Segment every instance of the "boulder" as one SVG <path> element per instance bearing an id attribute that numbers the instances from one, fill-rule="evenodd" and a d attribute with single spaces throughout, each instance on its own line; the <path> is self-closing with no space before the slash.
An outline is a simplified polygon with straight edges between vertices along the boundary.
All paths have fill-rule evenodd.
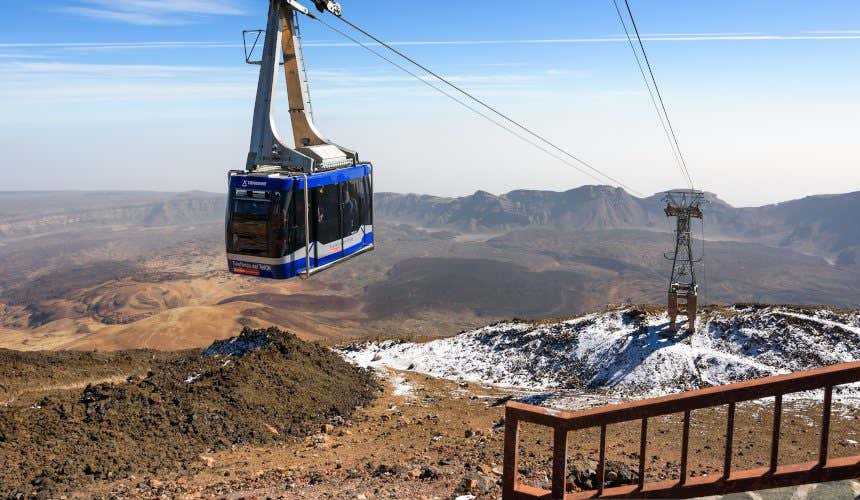
<path id="1" fill-rule="evenodd" d="M 599 484 L 597 476 L 598 462 L 589 458 L 583 458 L 571 461 L 569 465 L 567 481 L 569 486 L 574 486 L 582 490 L 596 489 Z M 638 480 L 638 473 L 622 462 L 607 460 L 604 473 L 605 487 L 611 487 L 625 485 L 636 484 Z"/>

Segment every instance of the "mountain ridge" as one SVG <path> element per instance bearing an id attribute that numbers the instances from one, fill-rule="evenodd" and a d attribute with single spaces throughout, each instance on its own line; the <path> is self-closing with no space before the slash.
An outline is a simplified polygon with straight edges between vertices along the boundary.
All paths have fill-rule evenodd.
<path id="1" fill-rule="evenodd" d="M 668 232 L 674 228 L 663 212 L 663 192 L 643 198 L 635 197 L 621 188 L 602 185 L 585 185 L 565 191 L 519 189 L 498 195 L 479 190 L 469 196 L 457 197 L 381 192 L 375 194 L 375 209 L 378 221 L 405 223 L 421 227 L 469 232 L 497 233 L 526 228 L 548 228 L 565 231 L 629 229 Z M 151 227 L 175 225 L 187 226 L 221 223 L 225 202 L 224 194 L 196 192 L 53 192 L 29 193 L 0 191 L 0 239 L 30 236 L 84 226 L 122 226 Z M 848 215 L 860 212 L 860 191 L 818 195 L 757 207 L 734 207 L 713 193 L 706 193 L 704 226 L 694 225 L 697 236 L 712 240 L 741 241 L 758 243 L 822 257 L 839 266 L 860 269 L 860 219 Z"/>
<path id="2" fill-rule="evenodd" d="M 619 188 L 607 186 L 583 186 L 566 191 L 516 190 L 496 196 L 483 190 L 456 199 L 414 194 L 377 193 L 375 208 L 378 214 L 390 220 L 441 228 L 446 227 L 460 230 L 493 232 L 532 227 L 549 227 L 562 230 L 640 229 L 667 232 L 674 229 L 663 212 L 663 192 L 644 198 L 636 197 Z M 841 194 L 817 195 L 759 207 L 734 207 L 712 193 L 706 193 L 705 226 L 707 238 L 756 242 L 825 257 L 835 261 L 855 263 L 860 241 L 860 220 L 844 216 L 860 211 L 860 191 Z"/>

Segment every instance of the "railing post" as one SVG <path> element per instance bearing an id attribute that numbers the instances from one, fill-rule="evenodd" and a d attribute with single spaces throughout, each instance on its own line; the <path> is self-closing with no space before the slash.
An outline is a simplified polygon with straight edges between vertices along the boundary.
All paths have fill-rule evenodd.
<path id="1" fill-rule="evenodd" d="M 823 411 L 821 433 L 821 437 L 818 466 L 822 467 L 825 465 L 828 459 L 829 441 L 831 414 L 832 398 L 833 386 L 828 385 L 825 389 L 825 395 L 823 407 Z"/>
<path id="2" fill-rule="evenodd" d="M 567 474 L 567 460 L 568 456 L 567 449 L 567 430 L 563 428 L 557 427 L 554 430 L 553 467 L 552 480 L 552 498 L 556 500 L 563 500 L 565 495 L 566 480 Z"/>
<path id="3" fill-rule="evenodd" d="M 736 403 L 733 401 L 729 403 L 728 409 L 726 433 L 726 438 L 724 464 L 723 478 L 728 479 L 731 475 L 733 452 L 733 442 L 734 426 Z"/>
<path id="4" fill-rule="evenodd" d="M 517 480 L 519 431 L 519 422 L 513 411 L 506 409 L 505 424 L 504 451 L 503 476 L 503 500 L 514 500 Z"/>
<path id="5" fill-rule="evenodd" d="M 640 450 L 639 474 L 638 483 L 638 489 L 640 490 L 644 489 L 645 479 L 647 444 L 647 440 L 648 418 L 646 417 L 641 420 Z"/>
<path id="6" fill-rule="evenodd" d="M 680 475 L 680 484 L 683 485 L 687 482 L 688 458 L 689 440 L 690 420 L 691 414 L 690 410 L 684 410 L 684 416 L 682 434 L 682 447 L 681 452 Z"/>
<path id="7" fill-rule="evenodd" d="M 783 394 L 778 394 L 775 399 L 772 436 L 771 451 L 769 472 L 771 473 L 775 472 L 778 466 L 779 456 L 779 450 L 781 435 L 781 424 L 782 412 Z"/>
<path id="8" fill-rule="evenodd" d="M 599 458 L 597 474 L 598 489 L 597 487 L 598 497 L 602 496 L 605 486 L 605 469 L 606 461 L 605 457 L 606 449 L 606 434 L 607 428 L 606 424 L 600 425 L 600 441 Z"/>

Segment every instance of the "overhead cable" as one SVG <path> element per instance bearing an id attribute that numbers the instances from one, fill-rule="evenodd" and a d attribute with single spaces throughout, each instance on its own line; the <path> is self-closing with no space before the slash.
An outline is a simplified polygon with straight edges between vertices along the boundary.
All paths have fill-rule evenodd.
<path id="1" fill-rule="evenodd" d="M 694 184 L 685 159 L 667 111 L 664 100 L 661 93 L 643 42 L 628 0 L 624 0 L 627 12 L 634 30 L 652 82 L 658 99 L 670 133 L 675 147 L 673 151 L 677 150 L 678 157 L 680 158 L 683 173 L 690 186 L 691 190 L 694 190 Z M 633 43 L 621 17 L 621 20 L 628 37 L 628 40 Z M 617 11 L 618 10 L 617 0 L 613 0 Z"/>
<path id="2" fill-rule="evenodd" d="M 595 167 L 591 164 L 573 154 L 495 108 L 484 101 L 450 81 L 421 63 L 352 22 L 342 16 L 337 18 L 351 27 L 425 72 L 469 99 L 518 128 L 567 157 L 595 173 L 604 179 L 596 179 L 601 183 L 608 180 L 632 193 L 638 192 L 612 176 Z M 317 18 L 332 29 L 332 26 Z"/>
<path id="3" fill-rule="evenodd" d="M 680 157 L 672 138 L 670 132 L 660 108 L 650 82 L 647 76 L 638 52 L 634 44 L 623 15 L 618 5 L 617 0 L 612 0 L 621 25 L 627 38 L 628 44 L 633 54 L 636 63 L 642 77 L 652 103 L 673 155 L 675 162 L 686 182 L 689 182 Z"/>
<path id="4" fill-rule="evenodd" d="M 598 182 L 603 183 L 604 179 L 599 178 L 591 172 L 585 170 L 578 165 L 560 156 L 536 142 L 521 134 L 476 108 L 463 101 L 450 93 L 428 81 L 428 80 L 382 54 L 363 42 L 326 22 L 318 17 L 313 17 L 329 29 L 352 42 L 411 76 L 422 83 L 452 100 L 461 106 L 478 115 L 493 124 L 548 155 Z M 643 195 L 622 184 L 618 183 L 630 192 L 639 196 Z"/>

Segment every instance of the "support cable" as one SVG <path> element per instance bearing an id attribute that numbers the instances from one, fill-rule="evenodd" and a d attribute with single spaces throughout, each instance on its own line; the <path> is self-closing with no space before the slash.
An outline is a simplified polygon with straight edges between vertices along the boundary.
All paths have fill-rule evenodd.
<path id="1" fill-rule="evenodd" d="M 638 52 L 634 44 L 623 15 L 618 5 L 617 0 L 612 0 L 621 25 L 625 33 L 630 48 L 641 75 L 648 91 L 651 102 L 654 108 L 671 150 L 676 164 L 682 175 L 689 181 L 679 154 L 663 115 L 657 101 L 654 91 L 643 66 Z"/>
<path id="2" fill-rule="evenodd" d="M 544 143 L 548 146 L 608 180 L 632 193 L 637 192 L 618 179 L 609 175 L 561 147 L 495 108 L 432 70 L 411 57 L 375 36 L 354 23 L 343 17 L 337 17 L 343 22 L 374 41 L 422 70 L 484 108 Z M 331 28 L 328 24 L 316 18 Z"/>
<path id="3" fill-rule="evenodd" d="M 463 101 L 450 93 L 428 81 L 428 80 L 389 58 L 352 36 L 326 22 L 318 17 L 312 17 L 334 32 L 347 39 L 381 59 L 401 70 L 427 86 L 454 101 L 454 102 L 480 116 L 486 120 L 546 154 L 598 182 L 603 183 L 605 180 L 558 155 L 525 136 L 506 126 L 485 113 Z M 643 196 L 642 194 L 617 181 L 614 181 L 630 192 L 639 196 Z"/>
<path id="4" fill-rule="evenodd" d="M 661 93 L 643 43 L 631 8 L 628 0 L 624 0 L 626 7 L 629 16 L 652 81 L 661 107 L 674 142 L 681 160 L 685 176 L 689 182 L 691 190 L 694 190 L 694 184 L 685 160 L 684 156 L 677 139 L 677 136 L 672 125 Z"/>
<path id="5" fill-rule="evenodd" d="M 706 253 L 705 248 L 706 242 L 704 216 L 701 220 L 701 233 L 702 237 L 701 248 L 701 258 L 700 258 L 702 273 L 702 305 L 704 305 L 704 301 L 707 299 L 708 293 L 707 268 L 706 267 Z"/>

